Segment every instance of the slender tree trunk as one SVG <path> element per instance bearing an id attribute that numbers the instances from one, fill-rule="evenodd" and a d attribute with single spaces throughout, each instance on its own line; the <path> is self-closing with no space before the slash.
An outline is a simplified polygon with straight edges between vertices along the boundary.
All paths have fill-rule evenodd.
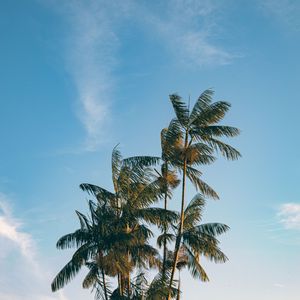
<path id="1" fill-rule="evenodd" d="M 125 286 L 125 279 L 123 275 L 121 275 L 121 296 L 124 296 Z"/>
<path id="2" fill-rule="evenodd" d="M 130 272 L 129 270 L 126 277 L 127 283 L 127 298 L 130 299 L 130 292 L 131 294 L 130 285 Z M 127 261 L 129 264 L 130 260 L 130 256 L 128 248 L 127 249 Z M 126 232 L 129 233 L 131 229 L 130 228 L 128 224 L 126 224 Z"/>
<path id="3" fill-rule="evenodd" d="M 188 130 L 186 130 L 185 138 L 184 153 L 183 176 L 182 174 L 182 194 L 181 207 L 180 222 L 178 232 L 176 239 L 175 246 L 174 255 L 174 259 L 172 269 L 169 286 L 168 296 L 168 300 L 172 299 L 171 298 L 171 291 L 172 285 L 174 278 L 178 257 L 181 241 L 183 230 L 184 217 L 185 203 L 185 197 L 186 179 L 186 175 L 187 161 L 186 152 L 188 145 Z"/>
<path id="4" fill-rule="evenodd" d="M 167 249 L 167 242 L 166 238 L 167 230 L 166 225 L 164 225 L 164 232 L 163 232 L 165 236 L 164 235 L 163 248 L 163 264 L 162 268 L 163 280 L 165 280 L 166 266 Z M 166 191 L 164 199 L 164 209 L 166 213 L 167 207 L 167 198 L 168 196 Z"/>
<path id="5" fill-rule="evenodd" d="M 179 271 L 179 276 L 178 285 L 177 296 L 177 300 L 180 300 L 180 286 L 181 282 L 180 273 L 180 269 Z"/>
<path id="6" fill-rule="evenodd" d="M 103 286 L 105 296 L 105 300 L 108 300 L 107 288 L 106 283 L 104 270 L 102 268 L 101 270 L 102 274 Z"/>
<path id="7" fill-rule="evenodd" d="M 118 283 L 119 291 L 119 295 L 122 295 L 122 282 L 120 273 L 118 273 Z"/>
<path id="8" fill-rule="evenodd" d="M 130 283 L 130 273 L 128 273 L 127 280 L 127 290 L 128 288 L 127 294 L 128 292 L 127 298 L 130 299 L 131 290 Z"/>

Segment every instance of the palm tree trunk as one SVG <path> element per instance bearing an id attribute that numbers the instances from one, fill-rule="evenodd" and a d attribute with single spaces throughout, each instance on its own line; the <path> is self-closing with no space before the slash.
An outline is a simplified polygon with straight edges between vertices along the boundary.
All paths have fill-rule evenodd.
<path id="1" fill-rule="evenodd" d="M 101 268 L 102 275 L 103 287 L 105 296 L 105 300 L 108 300 L 107 288 L 106 283 L 104 270 L 102 269 Z"/>
<path id="2" fill-rule="evenodd" d="M 179 269 L 179 274 L 178 285 L 177 296 L 177 300 L 180 300 L 180 286 L 181 280 L 180 275 L 180 271 Z"/>
<path id="3" fill-rule="evenodd" d="M 125 288 L 125 279 L 123 275 L 121 275 L 121 296 L 124 296 Z"/>
<path id="4" fill-rule="evenodd" d="M 122 285 L 121 276 L 119 272 L 118 275 L 118 281 L 119 295 L 122 295 Z"/>
<path id="5" fill-rule="evenodd" d="M 182 194 L 181 207 L 180 222 L 178 232 L 176 239 L 174 254 L 174 258 L 170 280 L 169 287 L 168 296 L 168 300 L 172 299 L 171 298 L 171 291 L 172 285 L 174 278 L 178 257 L 181 241 L 183 230 L 184 217 L 185 201 L 186 176 L 187 162 L 186 152 L 188 145 L 188 130 L 186 130 L 185 138 L 184 155 L 183 173 L 182 178 Z"/>
<path id="6" fill-rule="evenodd" d="M 128 273 L 127 280 L 127 284 L 128 292 L 127 290 L 128 295 L 127 296 L 129 300 L 130 298 L 131 291 L 130 284 L 130 273 Z"/>
<path id="7" fill-rule="evenodd" d="M 166 244 L 167 244 L 166 236 L 167 232 L 167 229 L 165 224 L 164 226 L 164 232 L 163 232 L 165 236 L 164 238 L 163 245 L 163 264 L 162 268 L 163 280 L 165 280 L 166 264 L 167 248 Z M 164 209 L 166 213 L 167 207 L 167 200 L 168 196 L 166 191 L 164 199 Z"/>

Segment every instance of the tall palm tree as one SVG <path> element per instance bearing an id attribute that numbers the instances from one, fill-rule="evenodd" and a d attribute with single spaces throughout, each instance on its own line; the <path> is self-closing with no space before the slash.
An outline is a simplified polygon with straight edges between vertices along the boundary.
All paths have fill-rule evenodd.
<path id="1" fill-rule="evenodd" d="M 179 136 L 173 136 L 168 133 L 168 128 L 164 128 L 161 132 L 161 157 L 162 163 L 160 173 L 156 168 L 155 170 L 158 175 L 157 181 L 160 187 L 160 191 L 163 196 L 164 204 L 164 210 L 167 211 L 168 207 L 168 201 L 172 196 L 172 190 L 176 188 L 180 183 L 177 173 L 176 169 L 171 165 L 170 160 L 172 156 L 172 151 L 177 147 Z M 165 279 L 167 252 L 168 251 L 167 246 L 167 242 L 168 236 L 167 238 L 168 223 L 165 223 L 163 229 L 163 235 L 161 235 L 163 242 L 163 250 L 162 273 L 162 278 Z"/>
<path id="2" fill-rule="evenodd" d="M 211 156 L 214 151 L 218 151 L 228 159 L 235 160 L 241 155 L 237 150 L 219 139 L 221 137 L 233 137 L 239 134 L 238 128 L 218 124 L 224 117 L 230 107 L 229 103 L 222 101 L 212 103 L 213 90 L 205 90 L 198 98 L 192 110 L 182 101 L 181 97 L 176 94 L 170 95 L 170 99 L 173 106 L 176 118 L 172 120 L 172 127 L 171 134 L 179 136 L 182 140 L 183 147 L 174 159 L 174 164 L 180 167 L 182 174 L 182 190 L 181 199 L 180 222 L 175 243 L 174 258 L 169 287 L 171 287 L 174 278 L 183 231 L 185 205 L 186 177 L 188 177 L 196 187 L 200 188 L 198 175 L 202 174 L 191 166 L 210 163 L 215 159 Z M 192 171 L 189 175 L 187 169 L 192 167 Z M 171 293 L 169 293 L 168 299 L 171 299 Z M 218 195 L 214 195 L 216 199 Z"/>
<path id="3" fill-rule="evenodd" d="M 161 157 L 162 163 L 160 172 L 155 169 L 156 173 L 159 175 L 157 179 L 164 199 L 164 209 L 167 210 L 167 202 L 172 196 L 172 190 L 176 188 L 180 183 L 178 176 L 178 171 L 181 171 L 181 160 L 178 158 L 182 157 L 183 145 L 183 141 L 180 130 L 178 130 L 177 124 L 172 120 L 168 128 L 164 128 L 161 132 L 161 148 L 162 152 Z M 198 189 L 204 194 L 211 197 L 218 198 L 217 194 L 210 186 L 200 179 L 201 173 L 196 169 L 189 165 L 188 165 L 186 169 L 187 176 L 193 181 Z M 168 236 L 167 231 L 168 223 L 163 230 L 163 234 L 159 237 L 163 239 L 163 251 L 162 276 L 164 279 L 165 268 L 167 253 L 167 244 Z M 198 164 L 208 164 L 214 161 L 214 157 L 207 153 L 202 153 L 200 156 L 198 153 Z"/>

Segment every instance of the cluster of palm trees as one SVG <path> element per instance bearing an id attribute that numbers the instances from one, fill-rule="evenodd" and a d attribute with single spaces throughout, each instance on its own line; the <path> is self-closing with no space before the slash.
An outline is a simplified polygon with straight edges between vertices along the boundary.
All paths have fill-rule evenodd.
<path id="1" fill-rule="evenodd" d="M 230 107 L 229 103 L 221 101 L 212 102 L 213 91 L 205 90 L 198 98 L 191 111 L 178 94 L 169 95 L 175 114 L 168 127 L 161 131 L 161 157 L 141 156 L 123 158 L 117 146 L 112 150 L 112 178 L 114 191 L 109 191 L 101 187 L 86 183 L 80 185 L 81 189 L 93 196 L 95 200 L 89 200 L 89 214 L 85 215 L 76 211 L 81 227 L 75 231 L 60 238 L 57 243 L 58 249 L 77 248 L 71 259 L 52 281 L 52 291 L 56 291 L 70 282 L 83 266 L 89 270 L 83 281 L 83 288 L 93 288 L 97 299 L 167 300 L 180 298 L 182 293 L 180 285 L 180 271 L 186 267 L 193 277 L 202 281 L 208 281 L 208 277 L 200 262 L 200 257 L 203 256 L 215 262 L 224 262 L 228 259 L 220 249 L 217 237 L 229 229 L 228 225 L 217 223 L 201 223 L 206 197 L 218 199 L 218 195 L 209 185 L 202 181 L 199 166 L 215 162 L 215 153 L 220 153 L 226 158 L 232 160 L 238 159 L 240 154 L 236 149 L 220 140 L 221 137 L 233 137 L 239 134 L 239 129 L 219 124 Z M 173 198 L 173 191 L 181 185 L 181 198 L 180 211 L 173 211 L 168 208 L 168 201 Z M 186 189 L 188 179 L 198 192 L 188 204 L 186 200 Z M 153 244 L 153 227 L 160 232 L 156 239 L 157 248 Z M 160 201 L 164 202 L 162 208 L 154 206 Z M 156 276 L 150 276 L 149 273 L 157 272 Z"/>

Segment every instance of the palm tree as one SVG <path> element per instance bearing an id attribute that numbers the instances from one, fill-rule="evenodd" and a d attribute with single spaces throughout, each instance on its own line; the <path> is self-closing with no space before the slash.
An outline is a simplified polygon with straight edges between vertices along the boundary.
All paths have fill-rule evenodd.
<path id="1" fill-rule="evenodd" d="M 175 94 L 169 96 L 177 117 L 171 121 L 170 132 L 174 137 L 179 135 L 182 142 L 182 147 L 180 152 L 174 158 L 173 164 L 180 168 L 182 172 L 182 192 L 181 199 L 180 222 L 175 243 L 174 258 L 169 286 L 171 287 L 174 278 L 183 231 L 185 204 L 186 176 L 197 188 L 201 188 L 199 180 L 200 172 L 191 166 L 207 163 L 211 163 L 214 159 L 212 155 L 214 151 L 218 151 L 228 159 L 233 160 L 239 158 L 240 154 L 238 151 L 229 145 L 219 140 L 219 137 L 233 137 L 239 134 L 239 130 L 234 127 L 219 125 L 218 124 L 224 117 L 230 107 L 229 103 L 222 101 L 212 103 L 213 90 L 205 90 L 198 98 L 192 110 L 182 101 L 181 97 Z M 217 199 L 217 194 L 211 193 Z M 168 299 L 171 299 L 171 294 L 169 293 Z M 202 190 L 206 189 L 202 185 Z M 187 172 L 190 168 L 190 174 Z"/>
<path id="2" fill-rule="evenodd" d="M 84 266 L 88 266 L 89 272 L 83 282 L 83 287 L 88 288 L 93 287 L 98 289 L 99 285 L 103 291 L 105 300 L 108 300 L 108 295 L 109 293 L 105 276 L 105 274 L 112 275 L 115 271 L 108 269 L 109 263 L 108 265 L 109 252 L 111 248 L 114 248 L 111 241 L 119 241 L 128 239 L 122 232 L 115 232 L 112 225 L 115 221 L 115 212 L 103 204 L 100 209 L 94 202 L 89 201 L 90 216 L 86 216 L 80 212 L 76 211 L 78 217 L 80 222 L 80 228 L 74 232 L 66 235 L 60 238 L 57 243 L 57 249 L 63 249 L 76 247 L 77 249 L 69 262 L 61 270 L 54 279 L 51 286 L 52 291 L 56 291 L 68 283 L 79 271 Z"/>
<path id="3" fill-rule="evenodd" d="M 112 155 L 112 169 L 114 192 L 109 191 L 101 187 L 85 183 L 80 185 L 81 189 L 96 197 L 97 205 L 90 201 L 90 218 L 78 213 L 82 227 L 75 233 L 64 236 L 59 241 L 57 246 L 62 249 L 74 246 L 79 246 L 72 259 L 59 273 L 53 281 L 52 289 L 56 290 L 62 287 L 74 277 L 83 265 L 87 266 L 90 270 L 84 283 L 84 287 L 100 287 L 104 292 L 105 299 L 108 299 L 107 285 L 105 279 L 105 275 L 112 277 L 118 277 L 118 292 L 121 297 L 127 296 L 128 300 L 131 296 L 131 283 L 130 274 L 137 268 L 144 268 L 158 266 L 159 262 L 157 250 L 149 245 L 148 241 L 152 234 L 151 230 L 141 221 L 163 227 L 167 223 L 173 222 L 177 217 L 177 213 L 159 208 L 149 207 L 161 197 L 161 188 L 156 180 L 152 181 L 153 177 L 152 170 L 149 166 L 153 165 L 159 158 L 140 156 L 123 159 L 118 149 L 114 148 Z M 99 274 L 103 277 L 99 281 Z M 70 269 L 70 265 L 75 267 Z"/>
<path id="4" fill-rule="evenodd" d="M 167 211 L 168 207 L 168 201 L 172 196 L 172 190 L 176 188 L 180 184 L 180 180 L 178 178 L 176 170 L 171 166 L 170 160 L 172 156 L 172 152 L 176 147 L 178 143 L 178 136 L 172 136 L 168 134 L 168 128 L 164 128 L 161 132 L 161 152 L 162 150 L 161 157 L 162 163 L 160 173 L 156 168 L 155 171 L 158 175 L 157 180 L 160 187 L 160 191 L 163 196 L 164 202 L 164 210 Z M 163 242 L 163 250 L 162 273 L 162 278 L 165 279 L 167 252 L 168 251 L 167 246 L 167 237 L 168 223 L 165 223 L 163 229 L 163 235 L 161 235 Z"/>
<path id="5" fill-rule="evenodd" d="M 172 196 L 172 190 L 176 188 L 180 183 L 177 173 L 181 170 L 181 161 L 177 158 L 182 156 L 183 140 L 175 122 L 172 120 L 168 128 L 164 128 L 161 132 L 161 148 L 162 152 L 161 157 L 162 163 L 160 172 L 158 172 L 156 168 L 155 170 L 158 175 L 158 181 L 164 200 L 164 209 L 167 210 L 167 202 Z M 206 195 L 214 198 L 218 198 L 217 193 L 208 185 L 200 179 L 201 173 L 189 165 L 188 165 L 186 169 L 187 176 L 193 181 L 198 189 Z M 167 250 L 167 243 L 168 237 L 167 230 L 168 225 L 167 223 L 164 229 L 163 227 L 163 235 L 159 236 L 163 239 L 163 250 L 162 277 L 164 278 Z M 208 164 L 214 161 L 214 157 L 206 153 L 199 155 L 198 153 L 198 164 Z"/>

